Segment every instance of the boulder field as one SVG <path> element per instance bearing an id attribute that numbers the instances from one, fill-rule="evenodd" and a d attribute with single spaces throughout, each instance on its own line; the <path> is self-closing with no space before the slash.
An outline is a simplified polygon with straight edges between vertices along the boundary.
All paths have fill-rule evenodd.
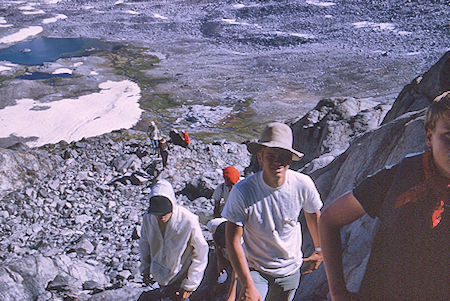
<path id="1" fill-rule="evenodd" d="M 152 287 L 145 287 L 139 272 L 139 257 L 138 242 L 142 217 L 147 207 L 151 183 L 157 178 L 164 178 L 173 184 L 179 203 L 199 215 L 205 237 L 210 243 L 212 238 L 205 225 L 212 216 L 213 207 L 210 200 L 214 188 L 221 180 L 221 169 L 232 164 L 243 174 L 249 170 L 251 159 L 244 144 L 222 141 L 206 144 L 194 138 L 189 148 L 171 145 L 167 167 L 163 170 L 161 160 L 152 148 L 145 133 L 137 130 L 121 130 L 71 143 L 63 141 L 33 149 L 19 143 L 6 149 L 0 148 L 0 300 L 136 300 L 141 292 Z M 450 89 L 448 72 L 450 61 L 448 51 L 428 72 L 416 78 L 404 88 L 390 109 L 385 105 L 353 98 L 333 98 L 321 100 L 313 110 L 297 120 L 287 120 L 294 132 L 294 147 L 306 154 L 304 161 L 292 168 L 310 174 L 314 179 L 325 204 L 351 188 L 369 174 L 388 164 L 394 164 L 407 154 L 425 150 L 423 123 L 426 107 L 435 96 Z M 376 221 L 365 216 L 343 229 L 344 268 L 349 290 L 357 291 L 363 274 Z M 327 300 L 328 289 L 323 264 L 318 270 L 303 278 L 295 300 Z M 312 251 L 311 241 L 305 232 L 304 250 L 306 256 Z"/>

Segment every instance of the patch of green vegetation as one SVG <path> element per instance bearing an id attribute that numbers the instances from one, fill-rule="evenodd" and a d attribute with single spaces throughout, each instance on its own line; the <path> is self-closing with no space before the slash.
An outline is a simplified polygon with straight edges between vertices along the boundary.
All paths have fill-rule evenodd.
<path id="1" fill-rule="evenodd" d="M 8 81 L 14 78 L 15 77 L 7 76 L 0 75 L 0 86 L 4 86 L 6 81 Z"/>
<path id="2" fill-rule="evenodd" d="M 233 110 L 233 113 L 229 115 L 229 117 L 224 120 L 221 127 L 228 130 L 233 131 L 235 135 L 237 135 L 245 139 L 249 139 L 254 138 L 255 134 L 260 128 L 261 126 L 254 118 L 256 114 L 250 106 L 253 100 L 249 99 L 245 99 L 245 101 L 236 104 Z"/>
<path id="3" fill-rule="evenodd" d="M 142 96 L 140 102 L 142 110 L 160 112 L 164 110 L 178 106 L 182 104 L 174 99 L 171 94 L 156 92 L 156 86 L 168 82 L 171 78 L 163 77 L 154 77 L 150 76 L 145 72 L 154 68 L 155 68 L 160 61 L 158 57 L 153 55 L 147 54 L 148 49 L 129 45 L 122 47 L 115 51 L 111 52 L 102 52 L 94 54 L 94 55 L 102 57 L 107 60 L 106 66 L 113 68 L 115 73 L 118 75 L 124 76 L 137 83 L 140 87 Z"/>
<path id="4" fill-rule="evenodd" d="M 263 126 L 255 120 L 255 113 L 251 108 L 252 99 L 245 99 L 245 101 L 236 104 L 231 114 L 228 115 L 227 118 L 223 119 L 219 127 L 222 131 L 218 131 L 214 132 L 208 131 L 197 132 L 192 136 L 205 142 L 212 142 L 215 140 L 220 140 L 224 139 L 228 141 L 232 141 L 240 143 L 246 140 L 253 139 L 258 136 L 258 134 Z"/>
<path id="5" fill-rule="evenodd" d="M 62 84 L 63 82 L 63 78 L 54 77 L 56 78 L 51 78 L 42 80 L 43 82 L 44 83 L 51 86 L 58 86 Z"/>
<path id="6" fill-rule="evenodd" d="M 119 131 L 114 131 L 109 134 L 110 139 L 114 141 L 114 142 L 129 141 L 132 139 L 138 140 L 142 141 L 148 139 L 147 135 L 143 132 L 134 132 L 130 133 L 129 131 L 117 130 Z"/>

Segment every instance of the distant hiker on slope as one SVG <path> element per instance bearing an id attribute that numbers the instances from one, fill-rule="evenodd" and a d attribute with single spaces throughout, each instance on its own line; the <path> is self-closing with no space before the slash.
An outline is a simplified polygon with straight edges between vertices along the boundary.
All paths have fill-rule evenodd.
<path id="1" fill-rule="evenodd" d="M 191 140 L 187 132 L 183 130 L 184 131 L 179 132 L 178 130 L 174 129 L 169 132 L 169 136 L 171 141 L 171 143 L 187 148 L 191 141 Z"/>
<path id="2" fill-rule="evenodd" d="M 160 136 L 159 130 L 156 125 L 154 121 L 151 121 L 147 131 L 147 133 L 150 139 L 151 145 L 151 146 L 155 152 L 158 148 L 158 147 Z"/>
<path id="3" fill-rule="evenodd" d="M 162 137 L 159 142 L 158 151 L 159 149 L 159 156 L 161 156 L 162 160 L 163 167 L 164 169 L 167 165 L 168 158 L 169 152 L 169 148 L 166 139 L 163 137 Z"/>

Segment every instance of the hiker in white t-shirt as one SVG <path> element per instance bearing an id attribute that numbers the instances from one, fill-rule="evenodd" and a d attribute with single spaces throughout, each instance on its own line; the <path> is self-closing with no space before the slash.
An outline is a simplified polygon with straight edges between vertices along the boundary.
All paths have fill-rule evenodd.
<path id="1" fill-rule="evenodd" d="M 263 132 L 259 141 L 246 144 L 249 152 L 256 155 L 263 170 L 235 184 L 221 215 L 228 220 L 226 226 L 227 248 L 233 268 L 237 275 L 240 287 L 237 300 L 292 300 L 300 281 L 300 268 L 303 262 L 308 262 L 308 268 L 302 273 L 308 273 L 318 268 L 322 260 L 318 234 L 318 220 L 320 216 L 320 210 L 323 205 L 318 192 L 312 180 L 309 176 L 288 169 L 292 160 L 298 160 L 304 155 L 292 148 L 292 131 L 289 126 L 281 123 L 269 123 Z M 302 240 L 301 228 L 298 220 L 302 209 L 304 209 L 307 225 L 310 231 L 316 250 L 310 257 L 303 259 L 303 255 L 301 250 Z M 240 244 L 243 236 L 244 246 Z"/>

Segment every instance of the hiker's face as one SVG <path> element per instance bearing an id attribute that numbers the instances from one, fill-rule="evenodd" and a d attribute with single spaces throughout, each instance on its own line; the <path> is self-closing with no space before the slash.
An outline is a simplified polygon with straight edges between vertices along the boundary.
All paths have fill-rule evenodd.
<path id="1" fill-rule="evenodd" d="M 426 135 L 426 142 L 428 147 L 430 147 L 433 155 L 433 159 L 436 166 L 441 174 L 450 179 L 450 111 L 447 111 L 443 118 L 440 118 L 437 122 L 435 128 L 432 130 L 427 130 Z"/>
<path id="2" fill-rule="evenodd" d="M 157 216 L 158 220 L 163 223 L 167 223 L 169 221 L 173 214 L 171 211 L 170 213 L 164 214 L 166 215 Z"/>
<path id="3" fill-rule="evenodd" d="M 234 184 L 228 179 L 226 179 L 228 178 L 224 179 L 225 183 L 226 186 L 230 188 L 233 187 Z"/>
<path id="4" fill-rule="evenodd" d="M 272 187 L 276 187 L 284 183 L 286 173 L 289 168 L 291 161 L 292 155 L 289 151 L 279 148 L 275 148 L 265 147 L 263 151 L 258 154 L 258 159 L 262 167 L 263 171 L 263 176 L 266 183 Z"/>

